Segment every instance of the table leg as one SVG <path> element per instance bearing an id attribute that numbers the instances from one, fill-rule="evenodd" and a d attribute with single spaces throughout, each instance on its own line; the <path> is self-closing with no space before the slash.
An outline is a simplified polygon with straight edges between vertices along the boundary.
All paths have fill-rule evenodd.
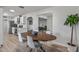
<path id="1" fill-rule="evenodd" d="M 46 52 L 41 45 L 40 49 L 44 52 Z"/>

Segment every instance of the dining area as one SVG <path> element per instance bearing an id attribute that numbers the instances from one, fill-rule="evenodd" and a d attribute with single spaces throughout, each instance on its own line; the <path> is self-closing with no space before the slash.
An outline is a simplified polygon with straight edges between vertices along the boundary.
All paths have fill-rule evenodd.
<path id="1" fill-rule="evenodd" d="M 11 35 L 13 38 L 9 40 L 14 40 L 15 37 L 17 37 L 15 41 L 18 40 L 19 44 L 19 49 L 17 46 L 15 50 L 17 52 L 58 52 L 69 51 L 66 49 L 68 48 L 64 46 L 56 43 L 57 44 L 52 43 L 57 40 L 58 37 L 57 36 L 53 34 L 52 25 L 51 24 L 53 23 L 49 23 L 49 21 L 52 22 L 51 20 L 53 20 L 49 18 L 51 18 L 52 17 L 48 17 L 50 20 L 49 20 L 45 18 L 45 19 L 41 17 L 38 17 L 38 19 L 37 24 L 39 25 L 35 26 L 36 24 L 33 23 L 35 22 L 33 18 L 34 17 L 27 17 L 25 20 L 23 17 L 23 20 L 21 14 L 18 18 L 17 16 L 16 19 L 18 21 L 13 20 L 15 21 L 11 21 L 9 25 L 13 25 L 11 26 L 10 27 L 9 32 L 10 30 L 9 35 Z M 26 21 L 23 21 L 24 20 Z"/>
<path id="2" fill-rule="evenodd" d="M 48 34 L 44 32 L 40 32 L 32 31 L 27 31 L 29 32 L 18 33 L 18 36 L 19 40 L 21 43 L 26 42 L 27 43 L 27 47 L 31 48 L 30 49 L 30 51 L 31 53 L 34 48 L 35 50 L 39 49 L 44 52 L 46 51 L 44 50 L 41 43 L 40 42 L 40 41 L 45 42 L 53 40 L 57 39 L 56 38 L 54 35 Z"/>
<path id="3" fill-rule="evenodd" d="M 28 52 L 61 52 L 66 51 L 67 52 L 68 51 L 66 46 L 65 48 L 64 46 L 55 44 L 51 45 L 47 44 L 42 44 L 48 42 L 50 42 L 56 40 L 57 37 L 54 35 L 50 34 L 47 32 L 41 32 L 33 31 L 29 31 L 27 32 L 20 33 L 19 31 L 18 36 L 18 38 L 20 43 L 20 47 L 21 45 L 22 47 L 24 42 L 25 44 L 26 51 L 28 49 L 27 53 Z M 43 43 L 41 43 L 42 41 Z"/>
<path id="4" fill-rule="evenodd" d="M 29 8 L 26 6 L 24 6 L 24 11 L 19 9 L 21 8 L 17 6 L 7 6 L 3 8 L 2 6 L 1 10 L 2 12 L 3 13 L 4 9 L 5 11 L 6 12 L 8 10 L 6 9 L 11 10 L 13 8 L 14 8 L 13 10 L 17 11 L 12 15 L 14 16 L 9 16 L 11 15 L 7 13 L 8 14 L 8 15 L 4 15 L 7 14 L 6 13 L 2 14 L 1 15 L 2 19 L 1 17 L 1 22 L 4 22 L 2 23 L 1 24 L 2 28 L 0 29 L 2 30 L 1 33 L 2 37 L 1 35 L 1 41 L 0 39 L 1 46 L 0 51 L 17 52 L 70 52 L 74 51 L 72 52 L 76 51 L 76 47 L 73 47 L 69 45 L 67 45 L 67 42 L 70 41 L 70 34 L 67 34 L 71 32 L 69 31 L 69 32 L 65 32 L 66 30 L 68 31 L 68 30 L 63 27 L 65 25 L 63 24 L 64 22 L 63 18 L 64 19 L 66 15 L 63 14 L 67 14 L 65 13 L 63 13 L 61 12 L 64 16 L 63 17 L 62 19 L 62 15 L 60 15 L 60 11 L 62 9 L 64 12 L 64 8 L 66 8 L 66 7 L 62 8 L 62 7 L 57 7 L 55 8 L 60 8 L 60 10 L 56 10 L 58 12 L 52 12 L 54 11 L 53 7 L 51 8 L 47 8 L 47 6 L 45 11 L 42 9 L 45 9 L 45 6 L 39 6 L 41 7 L 35 6 L 29 6 Z M 73 43 L 76 44 L 77 39 L 76 41 L 75 38 Z M 35 12 L 31 10 L 34 9 L 35 11 Z M 29 9 L 29 12 L 26 10 Z M 9 12 L 10 13 L 12 11 L 9 11 Z M 69 14 L 68 12 L 67 16 Z M 62 27 L 62 32 L 61 30 Z M 69 8 L 68 6 L 67 8 Z M 70 8 L 72 8 L 71 6 Z M 61 22 L 62 20 L 62 24 Z M 75 8 L 74 9 L 75 11 Z M 70 11 L 71 13 L 71 10 Z M 59 19 L 61 20 L 58 20 Z"/>

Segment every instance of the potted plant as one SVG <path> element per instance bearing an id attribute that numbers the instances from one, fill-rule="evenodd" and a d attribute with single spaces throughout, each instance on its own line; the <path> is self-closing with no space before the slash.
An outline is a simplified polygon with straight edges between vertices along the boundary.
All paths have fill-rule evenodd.
<path id="1" fill-rule="evenodd" d="M 75 46 L 77 45 L 73 44 L 73 31 L 74 27 L 72 27 L 77 25 L 79 21 L 79 17 L 78 14 L 73 14 L 75 15 L 69 15 L 66 20 L 64 24 L 65 25 L 70 25 L 71 29 L 71 40 L 69 44 L 68 42 L 68 45 Z"/>

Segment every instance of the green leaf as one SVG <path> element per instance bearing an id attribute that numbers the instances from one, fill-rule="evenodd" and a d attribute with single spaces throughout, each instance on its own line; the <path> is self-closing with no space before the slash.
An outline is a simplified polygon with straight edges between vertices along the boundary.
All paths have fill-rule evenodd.
<path id="1" fill-rule="evenodd" d="M 72 26 L 78 24 L 79 20 L 79 18 L 78 14 L 72 15 L 72 14 L 68 16 L 64 24 L 64 25 L 68 25 Z"/>

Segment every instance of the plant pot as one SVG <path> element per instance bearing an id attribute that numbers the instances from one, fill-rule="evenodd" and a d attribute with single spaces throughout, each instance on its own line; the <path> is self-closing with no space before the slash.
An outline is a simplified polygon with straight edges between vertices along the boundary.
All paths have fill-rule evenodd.
<path id="1" fill-rule="evenodd" d="M 70 43 L 67 44 L 74 47 L 77 45 Z"/>

